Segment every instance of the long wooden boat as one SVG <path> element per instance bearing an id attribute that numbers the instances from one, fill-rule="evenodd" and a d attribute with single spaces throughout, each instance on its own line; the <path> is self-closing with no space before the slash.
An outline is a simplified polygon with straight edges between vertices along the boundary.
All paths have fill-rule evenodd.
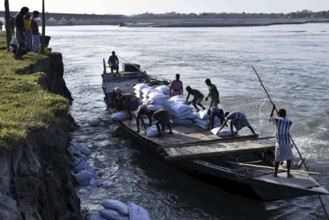
<path id="1" fill-rule="evenodd" d="M 274 149 L 274 137 L 260 137 L 252 135 L 244 135 L 232 137 L 220 137 L 192 124 L 187 126 L 186 125 L 172 124 L 173 134 L 166 134 L 156 137 L 148 137 L 142 132 L 136 132 L 136 120 L 124 119 L 117 122 L 134 137 L 143 143 L 143 148 L 147 148 L 155 155 L 167 163 L 205 181 L 211 181 L 211 183 L 230 191 L 262 201 L 268 201 L 279 200 L 318 194 L 328 194 L 328 191 L 312 178 L 308 172 L 299 169 L 291 171 L 293 178 L 287 178 L 286 172 L 281 168 L 276 178 L 272 176 L 273 171 Z M 132 87 L 139 83 L 145 83 L 153 86 L 167 84 L 166 80 L 160 80 L 149 75 L 145 72 L 141 71 L 139 65 L 135 64 L 123 64 L 123 70 L 119 74 L 107 73 L 105 61 L 103 59 L 104 70 L 102 75 L 103 81 L 102 85 L 105 96 L 104 100 L 111 114 L 111 104 L 114 87 L 120 87 L 124 93 L 133 93 Z"/>

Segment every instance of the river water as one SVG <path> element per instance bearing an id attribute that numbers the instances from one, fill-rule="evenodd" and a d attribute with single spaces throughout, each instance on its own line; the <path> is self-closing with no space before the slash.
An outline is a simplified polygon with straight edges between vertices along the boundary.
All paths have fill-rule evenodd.
<path id="1" fill-rule="evenodd" d="M 139 145 L 113 123 L 104 123 L 97 127 L 90 127 L 88 120 L 95 117 L 108 118 L 101 88 L 102 58 L 107 59 L 113 49 L 119 55 L 120 61 L 139 63 L 150 75 L 173 79 L 176 73 L 180 73 L 184 86 L 189 85 L 206 94 L 207 90 L 204 80 L 208 77 L 218 87 L 223 107 L 228 111 L 236 110 L 245 112 L 253 127 L 262 135 L 274 135 L 274 129 L 267 121 L 271 108 L 270 103 L 252 67 L 256 69 L 273 101 L 279 108 L 287 108 L 287 115 L 293 122 L 291 133 L 310 170 L 328 174 L 329 156 L 329 116 L 329 74 L 329 24 L 304 24 L 302 25 L 285 25 L 261 27 L 199 28 L 130 28 L 111 26 L 81 26 L 47 27 L 47 35 L 51 36 L 50 46 L 52 50 L 63 54 L 66 83 L 74 98 L 71 113 L 80 127 L 73 135 L 73 139 L 91 148 L 93 152 L 89 161 L 91 166 L 101 175 L 103 180 L 112 183 L 107 187 L 85 187 L 77 188 L 81 201 L 82 210 L 86 211 L 101 210 L 100 201 L 107 198 L 117 199 L 123 202 L 133 202 L 147 209 L 152 219 L 299 219 L 325 219 L 325 214 L 317 196 L 264 203 L 251 200 L 218 189 L 214 189 L 178 173 L 142 151 Z M 329 190 L 329 176 L 317 175 L 313 177 Z M 325 206 L 329 211 L 329 196 L 322 196 Z"/>

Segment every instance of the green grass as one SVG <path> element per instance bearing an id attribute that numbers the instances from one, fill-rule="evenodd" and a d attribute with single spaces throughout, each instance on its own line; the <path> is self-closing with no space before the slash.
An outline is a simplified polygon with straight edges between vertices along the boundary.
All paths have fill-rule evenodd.
<path id="1" fill-rule="evenodd" d="M 31 65 L 41 60 L 49 59 L 50 53 L 44 55 L 29 53 L 24 56 L 24 60 L 15 60 L 11 52 L 6 52 L 5 33 L 0 31 L 0 149 L 9 148 L 23 141 L 31 128 L 46 128 L 51 124 L 57 123 L 58 117 L 55 115 L 68 111 L 69 105 L 68 100 L 60 96 L 48 92 L 38 84 L 39 79 L 46 76 L 45 74 L 40 72 L 26 75 L 16 74 L 21 70 L 27 68 Z"/>

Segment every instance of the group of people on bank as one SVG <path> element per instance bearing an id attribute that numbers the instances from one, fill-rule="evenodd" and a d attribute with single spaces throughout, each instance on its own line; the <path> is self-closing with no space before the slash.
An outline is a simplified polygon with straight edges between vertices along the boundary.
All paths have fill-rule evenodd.
<path id="1" fill-rule="evenodd" d="M 167 126 L 170 134 L 173 134 L 171 124 L 171 120 L 170 111 L 163 109 L 155 111 L 148 109 L 148 106 L 144 104 L 140 104 L 139 100 L 135 95 L 122 93 L 120 88 L 115 88 L 113 92 L 113 102 L 115 107 L 119 110 L 127 110 L 130 119 L 132 119 L 131 110 L 137 110 L 136 120 L 137 132 L 140 132 L 140 121 L 145 130 L 147 128 L 143 119 L 144 117 L 148 117 L 149 126 L 152 126 L 152 118 L 154 119 L 157 129 L 159 135 L 165 131 L 165 126 Z M 206 102 L 210 97 L 210 103 L 207 111 L 208 117 L 208 129 L 213 129 L 215 117 L 219 119 L 221 126 L 217 132 L 217 134 L 230 122 L 230 128 L 232 136 L 237 135 L 240 130 L 245 127 L 248 127 L 253 134 L 257 135 L 253 128 L 249 123 L 245 114 L 242 112 L 237 111 L 229 113 L 224 111 L 218 107 L 220 102 L 219 97 L 219 93 L 216 86 L 212 84 L 210 79 L 205 80 L 209 92 L 205 99 Z M 276 110 L 276 106 L 273 105 L 269 121 L 276 125 L 276 132 L 277 140 L 275 151 L 275 170 L 273 176 L 278 177 L 278 170 L 280 162 L 287 161 L 287 178 L 291 177 L 290 171 L 293 157 L 292 150 L 292 146 L 290 140 L 289 130 L 292 123 L 289 119 L 286 118 L 286 110 L 282 109 Z M 185 104 L 192 104 L 197 112 L 201 110 L 197 107 L 201 107 L 204 111 L 206 109 L 202 102 L 205 96 L 198 89 L 192 89 L 190 85 L 186 87 L 187 95 Z M 170 96 L 183 95 L 183 83 L 180 79 L 180 75 L 176 74 L 175 80 L 173 80 L 169 88 Z M 115 60 L 114 68 L 118 64 L 118 60 L 114 58 L 115 54 L 113 51 L 112 56 L 112 60 Z M 273 117 L 274 111 L 277 111 L 277 117 Z M 191 95 L 193 98 L 191 102 L 188 101 Z M 109 65 L 111 61 L 111 57 L 109 58 Z M 234 133 L 233 127 L 236 129 Z M 110 72 L 113 72 L 112 67 Z M 116 70 L 118 71 L 118 66 Z"/>
<path id="2" fill-rule="evenodd" d="M 22 7 L 19 13 L 14 16 L 15 29 L 15 35 L 10 43 L 10 48 L 14 55 L 15 59 L 22 60 L 23 55 L 28 52 L 32 52 L 36 53 L 39 51 L 40 39 L 39 27 L 38 24 L 37 19 L 39 16 L 39 12 L 34 10 L 31 14 L 28 7 Z"/>

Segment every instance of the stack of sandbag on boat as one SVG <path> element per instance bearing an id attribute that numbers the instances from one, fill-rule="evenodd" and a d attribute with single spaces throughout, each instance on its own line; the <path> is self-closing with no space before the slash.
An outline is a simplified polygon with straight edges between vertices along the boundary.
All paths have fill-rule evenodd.
<path id="1" fill-rule="evenodd" d="M 110 199 L 109 199 L 102 201 L 101 204 L 104 208 L 104 209 L 94 213 L 89 213 L 87 217 L 87 220 L 150 220 L 150 217 L 147 211 L 143 208 L 131 202 L 128 202 L 128 205 L 118 200 Z"/>
<path id="2" fill-rule="evenodd" d="M 208 110 L 202 110 L 198 112 L 193 113 L 195 114 L 195 118 L 193 119 L 194 125 L 204 129 L 208 129 L 208 121 L 209 117 L 208 114 Z M 217 127 L 221 125 L 218 118 L 216 117 L 215 116 L 214 123 L 214 127 Z"/>
<path id="3" fill-rule="evenodd" d="M 156 111 L 161 109 L 165 109 L 163 105 L 167 102 L 169 95 L 169 90 L 168 86 L 163 85 L 155 87 L 150 86 L 144 83 L 138 83 L 140 84 L 136 84 L 133 88 L 136 90 L 134 92 L 137 97 L 139 97 L 143 104 L 147 104 L 148 105 L 148 109 Z"/>
<path id="4" fill-rule="evenodd" d="M 166 107 L 170 112 L 172 120 L 174 124 L 179 124 L 188 125 L 193 124 L 193 121 L 192 121 L 195 117 L 195 115 L 193 109 L 194 108 L 189 105 L 186 105 L 185 102 L 185 97 L 181 95 L 178 95 L 171 97 L 167 103 Z"/>

